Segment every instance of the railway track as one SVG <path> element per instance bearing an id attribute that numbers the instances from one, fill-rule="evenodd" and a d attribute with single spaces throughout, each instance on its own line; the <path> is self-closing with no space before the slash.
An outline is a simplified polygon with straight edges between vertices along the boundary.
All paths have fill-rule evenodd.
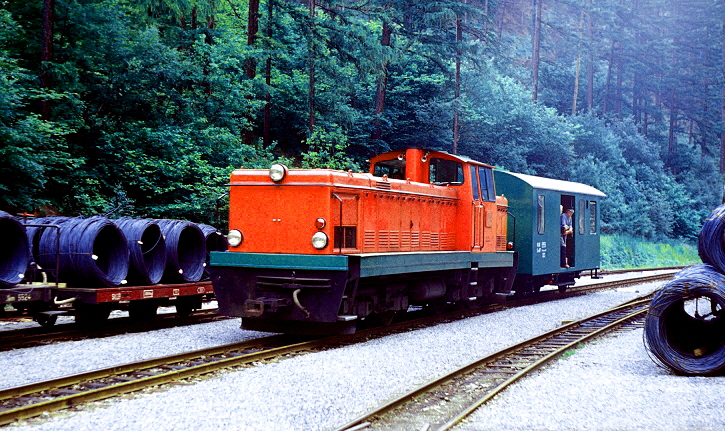
<path id="1" fill-rule="evenodd" d="M 373 328 L 361 331 L 354 335 L 345 335 L 306 341 L 290 336 L 278 335 L 222 346 L 112 367 L 8 389 L 0 390 L 0 426 L 46 413 L 82 404 L 210 373 L 218 370 L 255 364 L 266 360 L 282 358 L 313 351 L 333 348 L 438 324 L 500 309 L 501 305 L 495 305 L 484 309 L 459 311 L 401 322 L 389 326 Z M 672 275 L 664 274 L 614 282 L 599 283 L 571 290 L 564 295 L 558 292 L 550 292 L 552 297 L 562 298 L 602 289 L 659 280 Z M 520 305 L 531 302 L 532 298 L 526 298 Z M 548 295 L 535 295 L 543 298 Z"/>
<path id="2" fill-rule="evenodd" d="M 624 305 L 566 325 L 468 364 L 417 388 L 367 413 L 340 427 L 337 431 L 366 429 L 371 430 L 448 430 L 507 387 L 522 377 L 557 358 L 578 345 L 625 325 L 637 327 L 637 323 L 644 320 L 651 295 Z"/>
<path id="3" fill-rule="evenodd" d="M 174 313 L 160 314 L 149 320 L 141 321 L 135 321 L 127 317 L 112 319 L 97 327 L 86 327 L 71 323 L 49 327 L 35 327 L 0 331 L 0 351 L 36 346 L 53 342 L 106 337 L 126 333 L 141 332 L 207 322 L 228 318 L 217 315 L 216 309 L 196 310 L 187 316 L 181 317 Z"/>

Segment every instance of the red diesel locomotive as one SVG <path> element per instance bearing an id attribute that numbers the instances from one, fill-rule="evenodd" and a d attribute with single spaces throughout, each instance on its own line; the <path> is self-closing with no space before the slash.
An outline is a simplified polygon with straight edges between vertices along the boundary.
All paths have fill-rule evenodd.
<path id="1" fill-rule="evenodd" d="M 268 170 L 236 170 L 231 174 L 230 188 L 229 251 L 211 253 L 211 276 L 221 315 L 242 317 L 242 327 L 246 329 L 293 333 L 353 333 L 359 320 L 372 319 L 387 322 L 412 304 L 437 309 L 452 303 L 474 306 L 501 300 L 511 292 L 518 261 L 517 253 L 507 248 L 507 198 L 495 195 L 493 167 L 464 157 L 419 148 L 382 154 L 372 159 L 369 173 L 356 173 L 325 169 L 289 169 L 282 165 L 274 165 Z"/>

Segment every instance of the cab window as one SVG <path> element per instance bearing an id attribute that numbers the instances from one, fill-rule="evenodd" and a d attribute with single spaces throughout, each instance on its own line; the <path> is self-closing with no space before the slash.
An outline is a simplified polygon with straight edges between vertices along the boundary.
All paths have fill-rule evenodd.
<path id="1" fill-rule="evenodd" d="M 429 179 L 430 183 L 438 185 L 460 185 L 464 183 L 463 168 L 462 163 L 446 159 L 432 158 L 430 162 Z"/>
<path id="2" fill-rule="evenodd" d="M 471 178 L 473 193 L 473 200 L 478 200 L 480 196 L 479 186 L 479 182 L 476 179 L 476 166 L 471 164 L 470 169 Z"/>
<path id="3" fill-rule="evenodd" d="M 482 199 L 485 201 L 494 202 L 496 199 L 494 186 L 492 169 L 487 167 L 479 166 L 479 176 L 481 185 L 482 193 Z"/>
<path id="4" fill-rule="evenodd" d="M 376 163 L 374 168 L 373 175 L 379 177 L 386 175 L 390 178 L 399 179 L 405 179 L 405 160 L 400 160 L 396 158 L 396 159 L 381 161 Z"/>

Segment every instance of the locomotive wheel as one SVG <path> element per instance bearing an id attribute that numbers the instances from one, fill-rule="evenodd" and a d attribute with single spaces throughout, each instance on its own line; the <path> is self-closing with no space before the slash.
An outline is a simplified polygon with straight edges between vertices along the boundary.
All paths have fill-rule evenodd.
<path id="1" fill-rule="evenodd" d="M 371 316 L 371 320 L 374 325 L 379 326 L 388 326 L 392 323 L 394 319 L 398 312 L 392 311 L 386 311 L 382 313 L 377 313 Z"/>
<path id="2" fill-rule="evenodd" d="M 558 287 L 558 291 L 561 293 L 565 293 L 568 287 L 568 285 L 559 285 Z"/>
<path id="3" fill-rule="evenodd" d="M 447 304 L 445 300 L 441 299 L 435 299 L 437 300 L 432 300 L 426 305 L 426 309 L 427 309 L 432 313 L 435 315 L 443 314 L 445 312 Z"/>

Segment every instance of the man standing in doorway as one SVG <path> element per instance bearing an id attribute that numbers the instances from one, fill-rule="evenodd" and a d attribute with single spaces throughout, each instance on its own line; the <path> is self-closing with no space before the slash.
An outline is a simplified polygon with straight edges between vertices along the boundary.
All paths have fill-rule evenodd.
<path id="1" fill-rule="evenodd" d="M 561 235 L 561 243 L 560 266 L 564 268 L 570 268 L 569 264 L 568 266 L 566 249 L 567 245 L 567 236 L 574 233 L 573 232 L 572 216 L 574 212 L 574 208 L 569 207 L 562 213 L 560 217 Z"/>

